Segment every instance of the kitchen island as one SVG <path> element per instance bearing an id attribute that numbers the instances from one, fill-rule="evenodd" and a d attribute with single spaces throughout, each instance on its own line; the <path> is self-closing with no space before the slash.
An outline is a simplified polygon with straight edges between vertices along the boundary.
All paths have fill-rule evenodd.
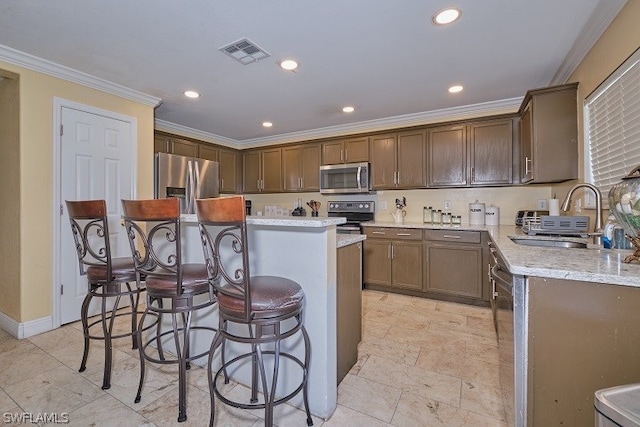
<path id="1" fill-rule="evenodd" d="M 350 242 L 336 236 L 336 225 L 346 222 L 344 218 L 274 217 L 247 217 L 250 266 L 251 275 L 272 275 L 285 277 L 299 283 L 305 293 L 304 308 L 304 323 L 311 340 L 311 360 L 308 378 L 309 403 L 311 414 L 326 419 L 334 412 L 337 403 L 336 322 L 336 249 L 339 243 L 345 244 Z M 196 215 L 182 215 L 183 258 L 185 262 L 204 262 Z M 281 385 L 288 391 L 294 390 L 300 380 L 300 368 L 282 358 L 278 389 Z M 299 336 L 283 342 L 282 349 L 303 359 L 303 340 Z M 195 324 L 207 324 L 217 327 L 217 313 L 215 308 L 192 319 Z M 210 346 L 212 335 L 195 336 L 192 342 L 194 354 Z M 250 384 L 250 365 L 229 373 L 233 379 L 244 384 Z M 235 354 L 245 353 L 248 349 L 228 344 L 224 354 L 228 361 Z M 302 394 L 300 392 L 290 403 L 302 408 Z M 219 366 L 220 358 L 217 354 L 214 363 Z M 206 360 L 196 362 L 206 364 Z"/>

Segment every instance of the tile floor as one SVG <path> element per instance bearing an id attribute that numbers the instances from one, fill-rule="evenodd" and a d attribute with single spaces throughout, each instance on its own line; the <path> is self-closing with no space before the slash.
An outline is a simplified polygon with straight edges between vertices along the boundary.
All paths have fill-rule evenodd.
<path id="1" fill-rule="evenodd" d="M 328 421 L 314 417 L 314 425 L 326 427 L 341 426 L 447 426 L 506 427 L 498 379 L 498 352 L 489 309 L 366 290 L 363 294 L 363 339 L 359 348 L 359 360 L 338 388 L 338 408 Z M 115 340 L 112 389 L 101 391 L 103 356 L 99 343 L 93 341 L 86 372 L 77 373 L 82 353 L 82 333 L 78 322 L 47 333 L 18 341 L 0 329 L 0 409 L 3 425 L 8 423 L 8 414 L 67 413 L 71 426 L 207 426 L 209 413 L 209 395 L 205 370 L 195 366 L 189 373 L 187 422 L 177 424 L 177 373 L 173 367 L 158 368 L 150 363 L 141 403 L 133 403 L 138 381 L 138 356 L 128 339 Z M 263 426 L 262 412 L 234 409 L 218 403 L 216 426 Z M 288 405 L 280 405 L 275 412 L 278 426 L 306 426 L 304 413 Z M 236 396 L 246 394 L 249 389 L 232 383 L 227 390 Z"/>

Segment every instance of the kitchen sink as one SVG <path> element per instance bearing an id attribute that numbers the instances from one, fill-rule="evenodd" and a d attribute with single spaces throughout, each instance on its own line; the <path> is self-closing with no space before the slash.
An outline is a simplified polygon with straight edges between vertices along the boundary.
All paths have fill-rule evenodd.
<path id="1" fill-rule="evenodd" d="M 573 240 L 569 240 L 558 238 L 550 238 L 510 236 L 510 239 L 515 243 L 520 245 L 533 246 L 545 247 L 566 248 L 586 248 L 588 247 L 586 242 L 577 241 Z"/>

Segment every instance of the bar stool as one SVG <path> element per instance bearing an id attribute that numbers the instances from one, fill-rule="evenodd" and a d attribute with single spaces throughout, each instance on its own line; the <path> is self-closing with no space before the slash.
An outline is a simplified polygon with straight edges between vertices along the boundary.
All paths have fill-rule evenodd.
<path id="1" fill-rule="evenodd" d="M 140 294 L 145 290 L 136 274 L 132 257 L 112 259 L 111 254 L 106 204 L 105 200 L 86 200 L 84 201 L 66 201 L 66 204 L 78 258 L 80 274 L 87 276 L 88 290 L 81 307 L 81 319 L 84 337 L 84 347 L 82 360 L 79 372 L 85 372 L 90 340 L 105 340 L 105 358 L 102 390 L 110 389 L 112 358 L 112 340 L 131 336 L 133 349 L 137 348 L 137 319 Z M 131 332 L 113 335 L 114 321 L 121 316 L 131 316 Z M 101 299 L 100 318 L 89 323 L 88 312 L 93 297 Z M 130 306 L 129 310 L 118 313 L 122 296 L 129 297 Z M 113 299 L 113 307 L 109 309 L 106 303 Z M 101 325 L 101 333 L 96 331 L 97 325 Z M 136 284 L 132 289 L 131 283 Z"/>
<path id="2" fill-rule="evenodd" d="M 196 331 L 207 331 L 216 332 L 215 328 L 204 326 L 195 326 L 191 324 L 193 313 L 211 306 L 216 302 L 214 290 L 209 284 L 207 272 L 204 264 L 190 263 L 183 263 L 181 253 L 180 206 L 177 198 L 146 200 L 122 200 L 125 226 L 128 235 L 137 276 L 146 276 L 147 306 L 141 317 L 138 331 L 143 330 L 145 319 L 150 314 L 160 316 L 168 313 L 171 317 L 171 329 L 164 332 L 158 327 L 156 334 L 144 339 L 141 332 L 138 333 L 140 359 L 141 365 L 139 388 L 135 400 L 136 404 L 140 401 L 145 372 L 145 361 L 161 364 L 177 364 L 179 369 L 179 408 L 178 423 L 187 420 L 186 407 L 186 372 L 190 367 L 190 362 L 208 354 L 209 349 L 194 355 L 190 353 L 191 334 Z M 167 336 L 175 346 L 175 357 L 167 358 L 161 340 Z M 150 344 L 155 344 L 156 348 L 153 352 Z"/>
<path id="3" fill-rule="evenodd" d="M 302 390 L 308 425 L 313 425 L 308 403 L 307 380 L 310 358 L 310 340 L 303 323 L 303 291 L 298 283 L 282 277 L 266 276 L 250 276 L 245 207 L 244 196 L 233 196 L 220 198 L 195 200 L 205 260 L 210 281 L 217 291 L 218 300 L 219 326 L 211 346 L 208 363 L 208 375 L 211 398 L 211 413 L 209 426 L 213 426 L 215 414 L 215 396 L 225 404 L 242 409 L 265 409 L 265 426 L 273 426 L 273 407 L 292 398 Z M 215 383 L 223 372 L 226 384 L 229 380 L 226 369 L 251 357 L 251 398 L 249 403 L 233 401 L 223 396 Z M 302 380 L 297 388 L 285 396 L 276 396 L 279 366 L 281 356 L 292 361 L 302 369 Z M 281 352 L 280 347 L 283 340 L 293 336 L 301 331 L 304 342 L 304 361 L 289 353 Z M 249 344 L 252 350 L 225 362 L 224 354 L 226 341 Z M 214 375 L 212 366 L 215 350 L 221 346 L 222 357 L 221 367 Z M 264 360 L 265 355 L 273 355 L 273 370 L 269 386 Z M 258 386 L 264 395 L 264 403 L 258 403 Z M 238 334 L 239 329 L 248 330 L 248 334 Z M 230 324 L 240 325 L 231 329 Z M 264 350 L 266 344 L 270 350 Z"/>

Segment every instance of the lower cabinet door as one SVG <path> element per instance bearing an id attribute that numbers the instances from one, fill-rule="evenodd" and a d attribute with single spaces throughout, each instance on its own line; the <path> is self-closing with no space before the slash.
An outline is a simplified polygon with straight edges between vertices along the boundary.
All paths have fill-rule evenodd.
<path id="1" fill-rule="evenodd" d="M 368 284 L 383 285 L 387 286 L 391 284 L 391 242 L 388 240 L 367 239 L 364 243 L 364 282 Z"/>
<path id="2" fill-rule="evenodd" d="M 419 290 L 423 290 L 422 263 L 422 242 L 400 241 L 392 241 L 392 266 L 391 268 L 392 286 L 406 289 Z"/>
<path id="3" fill-rule="evenodd" d="M 425 244 L 424 268 L 425 280 L 425 290 L 445 294 L 478 298 L 482 298 L 482 248 L 478 245 L 451 244 L 430 242 Z"/>

